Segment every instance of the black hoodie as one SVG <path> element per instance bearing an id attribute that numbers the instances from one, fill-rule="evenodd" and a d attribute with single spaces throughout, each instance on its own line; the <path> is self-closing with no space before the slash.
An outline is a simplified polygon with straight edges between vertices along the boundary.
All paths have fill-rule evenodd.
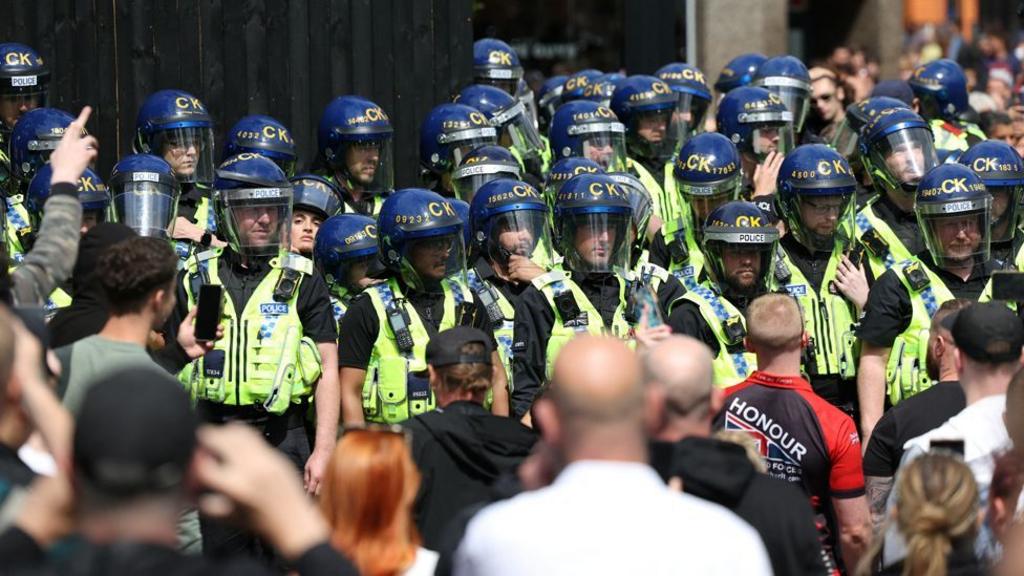
<path id="1" fill-rule="evenodd" d="M 422 481 L 415 508 L 417 525 L 426 548 L 435 549 L 445 527 L 464 507 L 491 500 L 491 487 L 500 475 L 514 470 L 529 453 L 536 441 L 535 433 L 514 419 L 492 415 L 479 404 L 460 400 L 444 408 L 417 416 L 407 421 L 405 425 L 412 435 L 413 457 L 422 475 Z"/>
<path id="2" fill-rule="evenodd" d="M 651 463 L 664 480 L 673 477 L 681 478 L 685 492 L 729 509 L 751 525 L 760 535 L 768 552 L 775 574 L 829 574 L 810 503 L 803 493 L 785 482 L 773 479 L 756 471 L 741 446 L 710 438 L 684 438 L 676 444 L 660 442 L 651 442 Z"/>

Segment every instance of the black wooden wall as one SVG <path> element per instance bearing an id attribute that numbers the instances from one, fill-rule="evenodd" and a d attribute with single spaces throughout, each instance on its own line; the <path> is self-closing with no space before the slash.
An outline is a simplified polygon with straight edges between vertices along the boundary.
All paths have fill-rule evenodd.
<path id="1" fill-rule="evenodd" d="M 100 173 L 106 175 L 119 156 L 130 152 L 137 109 L 147 95 L 162 88 L 179 88 L 197 95 L 218 120 L 218 161 L 221 134 L 246 114 L 269 114 L 287 125 L 296 139 L 304 165 L 315 156 L 316 125 L 324 105 L 336 96 L 354 93 L 374 100 L 388 112 L 395 127 L 396 186 L 416 185 L 418 177 L 418 125 L 433 106 L 447 100 L 472 79 L 472 0 L 0 0 L 0 41 L 25 42 L 40 51 L 52 70 L 51 105 L 75 113 L 86 103 L 96 109 L 88 129 L 101 140 Z"/>

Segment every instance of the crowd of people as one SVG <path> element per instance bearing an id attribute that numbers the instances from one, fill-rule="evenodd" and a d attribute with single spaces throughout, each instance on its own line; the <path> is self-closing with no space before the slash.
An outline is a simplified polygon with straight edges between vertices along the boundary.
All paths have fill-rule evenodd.
<path id="1" fill-rule="evenodd" d="M 473 44 L 474 81 L 420 122 L 421 187 L 393 189 L 392 119 L 378 104 L 353 94 L 333 99 L 319 117 L 316 158 L 301 162 L 290 129 L 270 116 L 247 116 L 230 128 L 216 161 L 213 116 L 198 96 L 170 88 L 148 96 L 138 111 L 133 149 L 104 179 L 92 169 L 102 144 L 87 133 L 88 105 L 77 116 L 46 106 L 50 72 L 39 53 L 24 44 L 0 43 L 0 106 L 4 257 L 0 290 L 0 572 L 61 574 L 196 573 L 405 574 L 692 573 L 709 574 L 1017 574 L 1024 571 L 1024 402 L 1024 282 L 1024 161 L 1011 132 L 994 133 L 962 66 L 949 58 L 926 58 L 904 79 L 880 79 L 862 52 L 842 48 L 811 66 L 792 56 L 738 55 L 711 82 L 693 64 L 668 63 L 651 76 L 584 70 L 527 87 L 517 55 L 504 41 L 488 38 Z"/>

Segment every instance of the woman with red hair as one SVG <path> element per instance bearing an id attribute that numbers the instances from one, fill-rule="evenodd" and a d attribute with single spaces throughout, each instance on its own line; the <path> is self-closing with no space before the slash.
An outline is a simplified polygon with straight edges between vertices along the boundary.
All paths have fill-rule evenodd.
<path id="1" fill-rule="evenodd" d="M 400 428 L 369 428 L 346 431 L 336 446 L 327 470 L 320 502 L 321 510 L 331 527 L 331 544 L 350 558 L 365 576 L 416 576 L 433 574 L 438 557 L 437 553 L 421 548 L 419 535 L 412 517 L 412 508 L 420 483 L 420 476 L 411 457 L 407 440 Z"/>

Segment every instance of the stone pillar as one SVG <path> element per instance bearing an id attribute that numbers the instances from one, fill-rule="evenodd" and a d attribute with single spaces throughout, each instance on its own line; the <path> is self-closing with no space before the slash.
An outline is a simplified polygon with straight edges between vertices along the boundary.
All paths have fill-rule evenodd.
<path id="1" fill-rule="evenodd" d="M 722 0 L 698 1 L 698 66 L 705 72 L 709 86 L 714 83 L 725 64 L 734 57 L 742 53 L 757 52 L 770 56 L 786 53 L 788 42 L 788 0 Z"/>

